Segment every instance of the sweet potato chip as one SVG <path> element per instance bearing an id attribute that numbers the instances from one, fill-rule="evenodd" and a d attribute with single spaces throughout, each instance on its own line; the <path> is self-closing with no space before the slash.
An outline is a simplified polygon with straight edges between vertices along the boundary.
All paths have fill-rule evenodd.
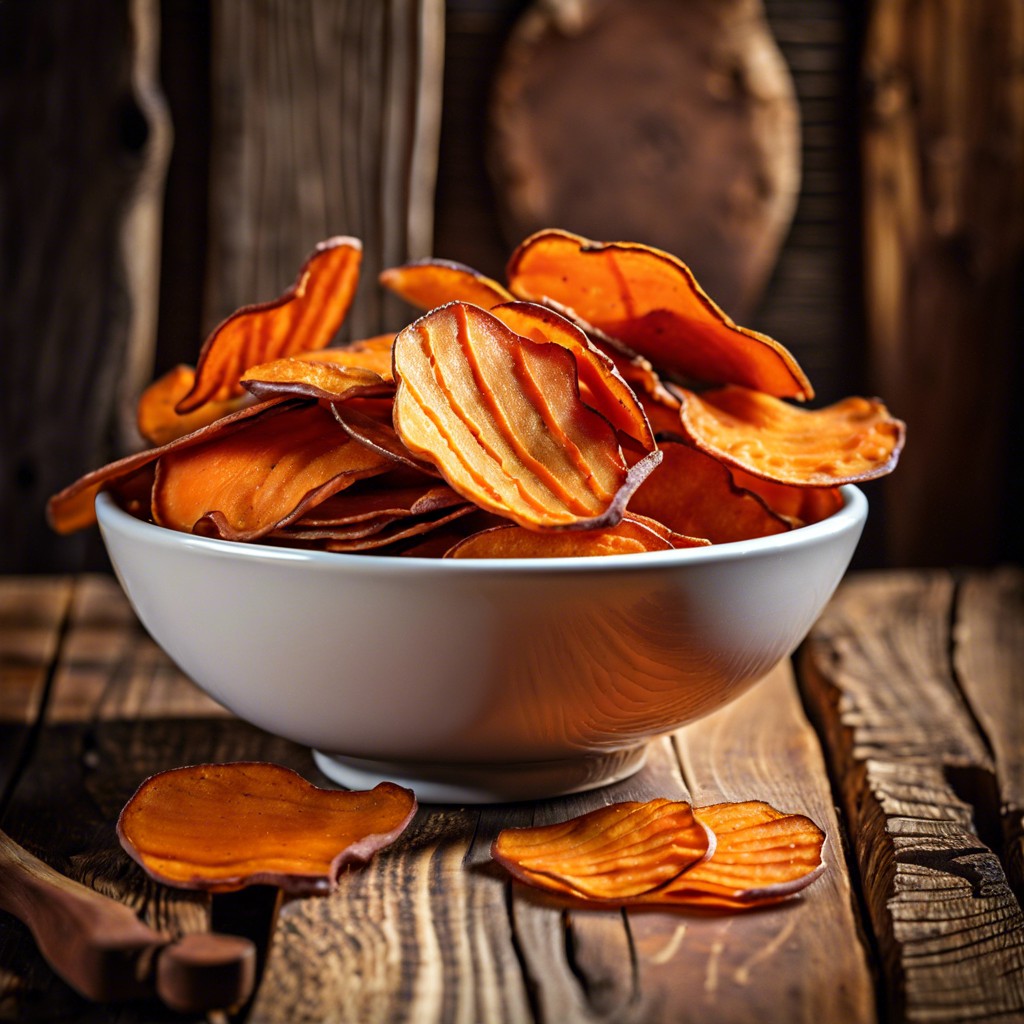
<path id="1" fill-rule="evenodd" d="M 452 301 L 461 301 L 486 308 L 515 298 L 504 286 L 461 263 L 431 258 L 412 262 L 384 270 L 379 276 L 378 281 L 391 291 L 422 311 L 428 311 Z"/>
<path id="2" fill-rule="evenodd" d="M 698 394 L 680 389 L 683 403 L 680 415 L 681 431 L 697 446 L 721 461 L 757 477 L 789 485 L 830 487 L 872 479 L 889 473 L 895 466 L 903 444 L 905 428 L 878 399 L 851 397 L 819 410 L 804 409 L 756 391 L 732 386 Z"/>
<path id="3" fill-rule="evenodd" d="M 144 781 L 119 815 L 117 833 L 124 849 L 155 879 L 169 885 L 212 892 L 233 891 L 252 884 L 273 884 L 293 895 L 322 894 L 335 888 L 340 871 L 349 864 L 361 864 L 398 838 L 417 811 L 414 793 L 386 781 L 366 793 L 319 789 L 288 768 L 265 762 L 192 765 L 160 773 Z"/>
<path id="4" fill-rule="evenodd" d="M 622 901 L 666 885 L 704 859 L 713 849 L 713 837 L 695 816 L 689 804 L 660 798 L 645 802 L 627 802 L 609 805 L 557 825 L 504 829 L 492 844 L 492 856 L 515 876 L 535 886 L 590 899 Z"/>
<path id="5" fill-rule="evenodd" d="M 574 324 L 553 311 L 534 303 L 510 302 L 492 307 L 490 311 L 516 334 L 536 342 L 557 344 L 573 353 L 576 360 L 579 385 L 583 401 L 606 418 L 617 429 L 639 441 L 647 451 L 655 447 L 652 429 L 634 392 L 620 374 L 611 358 L 590 342 L 585 333 Z"/>
<path id="6" fill-rule="evenodd" d="M 340 401 L 357 396 L 365 397 L 390 394 L 394 387 L 373 370 L 355 366 L 343 365 L 333 361 L 292 357 L 288 357 L 249 368 L 240 378 L 241 385 L 254 396 L 261 399 L 278 396 L 292 396 L 329 401 Z"/>
<path id="7" fill-rule="evenodd" d="M 772 512 L 760 498 L 736 486 L 727 467 L 711 456 L 682 442 L 660 437 L 659 441 L 664 457 L 660 466 L 649 475 L 630 500 L 630 511 L 650 517 L 681 534 L 704 537 L 716 544 L 777 534 L 790 529 L 788 522 Z"/>
<path id="8" fill-rule="evenodd" d="M 407 449 L 435 464 L 452 487 L 473 503 L 532 529 L 561 528 L 596 529 L 618 523 L 630 494 L 661 457 L 657 451 L 628 468 L 611 424 L 580 400 L 575 357 L 560 345 L 540 344 L 518 336 L 483 308 L 453 302 L 420 318 L 395 337 L 394 370 L 398 387 L 394 403 L 394 424 Z"/>
<path id="9" fill-rule="evenodd" d="M 511 524 L 488 529 L 464 539 L 448 551 L 445 556 L 451 558 L 536 558 L 593 557 L 673 549 L 673 543 L 664 535 L 627 514 L 621 521 L 611 528 L 589 531 L 553 531 L 543 532 L 527 529 Z"/>
<path id="10" fill-rule="evenodd" d="M 352 440 L 335 422 L 329 411 L 314 403 L 304 403 L 255 420 L 228 435 L 160 456 L 153 493 L 153 518 L 160 525 L 187 532 L 211 532 L 230 540 L 254 540 L 298 518 L 309 508 L 357 480 L 384 472 L 394 464 L 389 458 Z"/>
<path id="11" fill-rule="evenodd" d="M 277 399 L 243 408 L 158 447 L 131 454 L 86 474 L 50 498 L 47 504 L 47 518 L 52 528 L 59 533 L 70 533 L 95 523 L 94 505 L 97 494 L 105 488 L 114 488 L 116 484 L 167 454 L 192 446 L 241 428 L 248 420 L 272 414 L 287 400 Z"/>
<path id="12" fill-rule="evenodd" d="M 182 414 L 177 412 L 175 406 L 192 388 L 195 378 L 194 368 L 184 365 L 178 365 L 147 387 L 139 399 L 136 416 L 139 433 L 150 445 L 159 446 L 179 438 L 251 403 L 252 399 L 245 394 L 218 402 L 207 402 L 191 413 Z"/>
<path id="13" fill-rule="evenodd" d="M 694 809 L 695 816 L 715 834 L 716 844 L 713 855 L 676 878 L 659 891 L 642 897 L 643 901 L 739 909 L 767 904 L 786 898 L 808 885 L 825 870 L 822 855 L 825 835 L 811 820 L 801 815 L 783 813 L 762 802 L 725 803 Z"/>
<path id="14" fill-rule="evenodd" d="M 372 371 L 388 382 L 393 382 L 392 371 L 392 349 L 394 334 L 388 333 L 353 342 L 348 346 L 296 353 L 296 357 L 311 362 L 327 363 L 339 366 Z"/>
<path id="15" fill-rule="evenodd" d="M 465 503 L 436 513 L 414 517 L 394 518 L 389 522 L 380 521 L 376 530 L 339 528 L 333 531 L 324 530 L 322 536 L 305 542 L 298 538 L 299 545 L 337 553 L 355 553 L 392 547 L 407 540 L 445 528 L 456 521 L 477 511 L 471 503 Z M 283 541 L 294 535 L 286 531 L 274 535 L 275 541 Z"/>
<path id="16" fill-rule="evenodd" d="M 361 243 L 354 238 L 338 236 L 320 243 L 304 264 L 295 283 L 280 297 L 270 302 L 244 307 L 223 321 L 206 340 L 199 355 L 194 385 L 177 406 L 178 413 L 192 412 L 207 402 L 229 399 L 243 393 L 238 379 L 247 368 L 300 352 L 324 348 L 331 342 L 346 316 L 355 293 L 362 253 Z"/>
<path id="17" fill-rule="evenodd" d="M 348 525 L 383 516 L 395 518 L 428 514 L 463 503 L 464 499 L 450 488 L 429 478 L 419 485 L 391 487 L 386 479 L 392 473 L 371 480 L 372 489 L 362 489 L 364 485 L 358 484 L 321 502 L 293 524 L 297 528 L 330 527 Z"/>
<path id="18" fill-rule="evenodd" d="M 823 872 L 824 833 L 807 817 L 778 811 L 761 801 L 723 803 L 700 808 L 659 798 L 650 801 L 614 804 L 554 826 L 502 830 L 492 847 L 492 856 L 516 877 L 533 886 L 602 906 L 639 906 L 646 905 L 743 910 L 779 901 L 807 886 Z"/>
<path id="19" fill-rule="evenodd" d="M 732 465 L 730 472 L 736 485 L 759 496 L 772 512 L 790 522 L 796 527 L 821 521 L 838 511 L 843 505 L 843 496 L 838 487 L 807 487 L 782 484 L 756 477 Z"/>
<path id="20" fill-rule="evenodd" d="M 376 399 L 357 399 L 332 405 L 331 410 L 337 422 L 354 440 L 390 458 L 407 469 L 419 471 L 427 475 L 437 477 L 438 471 L 432 463 L 420 458 L 408 449 L 395 429 L 392 420 L 392 402 L 382 403 Z"/>
<path id="21" fill-rule="evenodd" d="M 776 341 L 760 333 L 736 325 L 700 288 L 688 267 L 675 256 L 641 244 L 624 242 L 598 243 L 562 230 L 541 230 L 528 238 L 514 251 L 507 268 L 508 287 L 517 297 L 550 305 L 628 345 L 658 368 L 707 383 L 740 385 L 780 397 L 812 398 L 813 388 L 792 354 Z"/>

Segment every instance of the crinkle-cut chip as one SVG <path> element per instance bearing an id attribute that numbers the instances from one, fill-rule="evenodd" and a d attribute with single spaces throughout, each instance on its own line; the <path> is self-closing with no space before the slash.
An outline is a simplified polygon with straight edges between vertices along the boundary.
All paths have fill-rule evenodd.
<path id="1" fill-rule="evenodd" d="M 52 529 L 64 535 L 95 524 L 95 498 L 105 488 L 112 489 L 118 482 L 158 459 L 165 454 L 180 450 L 241 428 L 250 419 L 270 415 L 283 404 L 288 404 L 286 399 L 274 399 L 255 405 L 251 405 L 229 414 L 159 447 L 134 453 L 87 473 L 49 499 L 47 505 L 47 517 Z"/>
<path id="2" fill-rule="evenodd" d="M 283 295 L 272 301 L 240 308 L 220 324 L 206 340 L 200 352 L 193 388 L 176 406 L 179 413 L 191 412 L 207 402 L 228 399 L 243 393 L 238 378 L 250 367 L 301 352 L 322 349 L 330 343 L 342 324 L 354 298 L 362 254 L 362 245 L 356 238 L 337 236 L 320 243 L 303 265 L 295 282 Z"/>
<path id="3" fill-rule="evenodd" d="M 502 830 L 492 845 L 492 856 L 514 875 L 535 886 L 588 899 L 623 901 L 665 886 L 703 860 L 713 849 L 713 835 L 697 820 L 689 803 L 658 798 L 644 802 L 626 802 L 609 805 L 559 824 Z"/>
<path id="4" fill-rule="evenodd" d="M 632 389 L 618 371 L 612 359 L 590 341 L 580 328 L 555 312 L 537 304 L 525 302 L 509 302 L 492 307 L 490 311 L 517 335 L 536 342 L 558 344 L 572 352 L 576 359 L 578 381 L 583 401 L 602 415 L 618 430 L 637 440 L 648 451 L 655 447 L 653 432 L 642 407 Z"/>
<path id="5" fill-rule="evenodd" d="M 394 367 L 397 386 L 393 412 L 396 430 L 409 451 L 434 463 L 451 486 L 470 501 L 530 529 L 572 528 L 597 529 L 620 521 L 628 497 L 661 457 L 656 450 L 628 468 L 612 425 L 580 400 L 574 355 L 559 345 L 536 343 L 515 334 L 493 315 L 473 305 L 452 303 L 429 312 L 399 333 L 394 344 Z"/>
<path id="6" fill-rule="evenodd" d="M 373 396 L 390 394 L 394 387 L 373 370 L 329 361 L 292 356 L 248 368 L 240 379 L 242 386 L 259 399 L 283 395 L 329 401 L 342 401 L 357 396 Z"/>
<path id="7" fill-rule="evenodd" d="M 659 443 L 664 455 L 661 465 L 649 475 L 630 500 L 630 511 L 653 518 L 678 533 L 706 538 L 716 544 L 767 536 L 785 532 L 790 528 L 789 523 L 771 511 L 760 498 L 735 486 L 728 467 L 711 456 L 680 441 L 659 437 Z"/>
<path id="8" fill-rule="evenodd" d="M 815 823 L 803 815 L 783 813 L 760 801 L 725 803 L 693 809 L 697 818 L 715 834 L 716 844 L 713 855 L 675 879 L 658 892 L 642 897 L 640 901 L 742 909 L 771 903 L 785 898 L 806 887 L 824 871 L 823 851 L 825 835 Z"/>
<path id="9" fill-rule="evenodd" d="M 379 276 L 379 282 L 395 294 L 422 311 L 428 311 L 452 301 L 462 301 L 486 308 L 515 298 L 504 286 L 467 266 L 454 261 L 427 258 L 384 270 Z"/>
<path id="10" fill-rule="evenodd" d="M 180 399 L 191 390 L 195 379 L 195 369 L 180 363 L 148 386 L 141 395 L 137 406 L 136 417 L 139 433 L 150 445 L 159 446 L 181 437 L 253 402 L 249 396 L 243 395 L 217 402 L 207 402 L 192 412 L 185 414 L 178 413 L 175 408 Z"/>
<path id="11" fill-rule="evenodd" d="M 306 403 L 260 418 L 229 434 L 160 457 L 153 492 L 153 519 L 160 525 L 186 532 L 208 532 L 229 540 L 256 540 L 300 517 L 308 509 L 357 480 L 384 472 L 394 465 L 390 459 L 352 440 L 337 424 L 328 411 L 315 403 Z"/>
<path id="12" fill-rule="evenodd" d="M 789 521 L 795 526 L 807 525 L 818 522 L 834 514 L 843 506 L 843 497 L 839 487 L 801 487 L 782 484 L 758 478 L 735 467 L 729 467 L 736 486 L 758 495 L 773 512 Z"/>
<path id="13" fill-rule="evenodd" d="M 656 368 L 712 384 L 737 384 L 780 397 L 813 398 L 813 388 L 792 354 L 776 341 L 760 333 L 736 325 L 701 289 L 688 267 L 675 256 L 642 244 L 626 242 L 595 242 L 562 230 L 550 229 L 535 233 L 520 244 L 509 260 L 507 275 L 509 289 L 518 297 L 563 308 L 576 319 L 624 342 L 629 348 L 649 359 Z"/>
<path id="14" fill-rule="evenodd" d="M 447 558 L 538 558 L 594 557 L 654 551 L 672 550 L 674 546 L 666 535 L 668 531 L 661 532 L 627 514 L 614 527 L 590 531 L 553 531 L 543 532 L 527 529 L 511 524 L 488 529 L 462 540 L 446 553 Z"/>
<path id="15" fill-rule="evenodd" d="M 825 408 L 809 410 L 746 388 L 731 386 L 697 394 L 681 388 L 680 429 L 693 444 L 725 463 L 757 477 L 789 485 L 831 487 L 872 479 L 890 473 L 895 466 L 904 441 L 905 425 L 893 417 L 880 400 L 852 396 Z"/>
<path id="16" fill-rule="evenodd" d="M 414 816 L 418 805 L 412 791 L 385 781 L 370 791 L 321 790 L 290 769 L 266 762 L 239 762 L 224 764 L 202 764 L 165 771 L 144 781 L 122 810 L 116 829 L 123 848 L 155 879 L 170 886 L 214 892 L 232 891 L 254 884 L 276 885 L 291 895 L 325 894 L 335 888 L 339 874 L 348 865 L 364 863 L 399 837 Z"/>

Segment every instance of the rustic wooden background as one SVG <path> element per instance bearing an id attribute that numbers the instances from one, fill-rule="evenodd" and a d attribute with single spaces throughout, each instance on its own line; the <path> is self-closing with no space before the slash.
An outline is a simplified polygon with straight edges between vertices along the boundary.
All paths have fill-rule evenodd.
<path id="1" fill-rule="evenodd" d="M 493 88 L 532 1 L 523 0 L 139 0 L 12 0 L 0 6 L 0 565 L 4 571 L 71 571 L 104 565 L 96 535 L 59 539 L 49 535 L 41 514 L 46 495 L 133 444 L 130 409 L 143 380 L 179 361 L 193 361 L 204 333 L 234 306 L 278 295 L 316 240 L 336 232 L 359 235 L 367 245 L 367 275 L 351 331 L 366 334 L 402 316 L 371 283 L 379 266 L 433 251 L 499 276 L 510 246 L 507 185 L 488 175 L 488 148 L 493 142 Z M 745 320 L 793 348 L 826 402 L 853 392 L 880 393 L 909 424 L 908 450 L 892 481 L 867 487 L 873 511 L 857 565 L 988 564 L 1021 558 L 1021 515 L 1014 500 L 1022 428 L 1010 412 L 1022 379 L 1020 344 L 1024 308 L 1024 16 L 1018 0 L 952 0 L 942 5 L 880 0 L 861 5 L 824 0 L 677 0 L 702 25 L 714 9 L 725 34 L 764 16 L 790 74 L 799 113 L 799 193 L 768 282 Z M 569 12 L 621 8 L 621 0 L 548 4 Z M 608 107 L 598 89 L 580 123 L 599 124 Z M 613 139 L 607 161 L 595 160 L 595 174 L 615 174 Z M 700 272 L 701 250 L 679 252 Z M 632 7 L 650 13 L 657 0 L 636 0 Z"/>

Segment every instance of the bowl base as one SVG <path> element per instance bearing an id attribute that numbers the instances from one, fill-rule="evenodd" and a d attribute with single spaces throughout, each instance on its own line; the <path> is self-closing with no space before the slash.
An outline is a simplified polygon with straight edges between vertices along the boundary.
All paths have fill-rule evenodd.
<path id="1" fill-rule="evenodd" d="M 499 764 L 489 763 L 445 764 L 369 760 L 313 750 L 316 766 L 333 781 L 348 789 L 366 790 L 383 781 L 389 781 L 412 789 L 420 803 L 471 804 L 500 803 L 560 796 L 592 789 L 619 781 L 637 772 L 646 760 L 647 744 L 642 744 L 628 749 L 561 760 Z"/>

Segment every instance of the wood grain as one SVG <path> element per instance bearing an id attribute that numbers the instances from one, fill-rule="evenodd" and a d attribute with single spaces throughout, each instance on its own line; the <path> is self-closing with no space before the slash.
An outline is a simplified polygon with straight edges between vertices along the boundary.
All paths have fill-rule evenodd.
<path id="1" fill-rule="evenodd" d="M 443 45 L 443 4 L 438 0 L 275 0 L 254 5 L 245 0 L 221 0 L 213 7 L 211 101 L 211 189 L 205 331 L 239 306 L 273 298 L 285 289 L 316 242 L 334 234 L 355 235 L 364 243 L 362 283 L 343 335 L 351 339 L 382 332 L 400 307 L 384 297 L 375 279 L 382 268 L 430 254 L 439 126 Z"/>
<path id="2" fill-rule="evenodd" d="M 871 5 L 862 71 L 867 101 L 863 135 L 865 276 L 872 386 L 909 425 L 909 442 L 898 473 L 887 481 L 888 565 L 991 564 L 1020 526 L 1011 502 L 1012 483 L 1004 470 L 1011 455 L 1011 401 L 1020 383 L 1020 361 L 1014 362 L 1024 295 L 1024 60 L 1024 12 L 1015 0 L 921 4 L 908 0 L 877 0 Z M 950 466 L 957 466 L 957 486 L 949 488 Z"/>
<path id="3" fill-rule="evenodd" d="M 3 581 L 0 626 L 4 653 L 35 650 L 53 660 L 33 671 L 51 678 L 44 702 L 34 699 L 25 710 L 48 715 L 18 771 L 11 779 L 2 826 L 12 837 L 59 872 L 133 908 L 153 929 L 176 936 L 207 929 L 210 903 L 204 896 L 157 886 L 122 851 L 114 833 L 115 818 L 134 789 L 147 775 L 193 760 L 230 760 L 265 753 L 268 759 L 293 763 L 303 752 L 282 741 L 268 738 L 266 750 L 261 750 L 262 733 L 227 716 L 167 661 L 144 635 L 114 579 L 105 575 L 77 580 Z M 19 925 L 5 916 L 0 922 L 0 1005 L 5 1019 L 88 1019 L 86 1005 L 71 989 L 56 980 Z M 118 1019 L 127 1022 L 168 1017 L 155 1002 L 142 1002 L 120 1009 Z"/>
<path id="4" fill-rule="evenodd" d="M 6 581 L 0 592 L 0 818 L 3 812 L 21 760 L 26 754 L 32 728 L 42 713 L 51 671 L 72 592 L 72 582 L 63 578 L 34 577 Z"/>
<path id="5" fill-rule="evenodd" d="M 118 0 L 98 7 L 82 0 L 66 0 L 58 5 L 6 4 L 0 14 L 0 116 L 8 142 L 0 168 L 0 332 L 3 339 L 4 371 L 0 378 L 0 525 L 4 539 L 0 565 L 7 571 L 50 571 L 83 566 L 93 546 L 85 535 L 56 541 L 44 520 L 45 499 L 83 473 L 119 455 L 135 438 L 120 415 L 128 391 L 148 372 L 155 336 L 156 296 L 154 278 L 159 251 L 159 211 L 170 133 L 155 77 L 156 5 L 149 0 Z"/>
<path id="6" fill-rule="evenodd" d="M 957 615 L 953 631 L 953 664 L 956 678 L 989 745 L 995 763 L 1004 857 L 1009 879 L 1020 901 L 1024 896 L 1024 714 L 1024 572 L 1018 567 L 1002 567 L 985 575 L 969 575 L 958 590 Z"/>
<path id="7" fill-rule="evenodd" d="M 978 834 L 990 810 L 985 806 L 996 768 L 956 681 L 950 659 L 955 588 L 952 578 L 946 573 L 916 574 L 907 572 L 862 576 L 845 583 L 814 629 L 803 659 L 806 698 L 826 740 L 831 772 L 842 797 L 868 910 L 882 959 L 889 1013 L 897 1020 L 1003 1020 L 1024 1014 L 1024 918 L 998 858 Z"/>
<path id="8" fill-rule="evenodd" d="M 819 727 L 849 833 L 837 819 L 819 742 L 802 709 L 789 666 L 782 666 L 732 705 L 652 745 L 647 766 L 634 777 L 604 790 L 542 802 L 480 807 L 424 807 L 398 843 L 380 853 L 367 868 L 348 872 L 331 897 L 294 900 L 281 907 L 250 1021 L 328 1021 L 549 1022 L 824 1021 L 1008 1020 L 1022 1013 L 1024 922 L 998 858 L 1001 803 L 1007 837 L 1019 836 L 1019 715 L 1020 570 L 954 578 L 945 573 L 854 576 L 844 584 L 807 643 L 803 694 Z M 0 583 L 0 664 L 16 666 L 12 721 L 21 724 L 45 703 L 47 715 L 13 781 L 3 828 L 58 870 L 136 909 L 151 926 L 177 934 L 205 930 L 211 915 L 208 900 L 151 883 L 117 846 L 112 821 L 141 778 L 179 763 L 257 758 L 283 763 L 323 785 L 307 751 L 246 725 L 212 705 L 143 635 L 112 578 Z M 758 798 L 816 819 L 828 833 L 826 874 L 795 899 L 756 912 L 728 915 L 658 910 L 581 909 L 512 881 L 490 858 L 490 845 L 502 827 L 560 820 L 604 803 L 655 795 L 690 797 L 697 803 Z M 0 920 L 0 1008 L 6 1019 L 113 1020 L 102 1007 L 89 1008 L 53 977 L 16 923 Z M 119 1009 L 118 1021 L 159 1020 L 160 1007 L 143 1001 Z M 273 911 L 254 890 L 239 898 L 268 928 Z M 882 1007 L 877 1009 L 872 967 L 880 970 Z"/>

